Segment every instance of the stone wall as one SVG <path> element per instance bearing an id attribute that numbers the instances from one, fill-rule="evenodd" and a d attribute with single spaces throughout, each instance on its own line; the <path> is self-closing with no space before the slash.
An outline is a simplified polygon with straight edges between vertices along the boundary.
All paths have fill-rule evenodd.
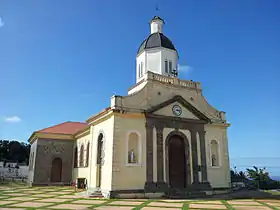
<path id="1" fill-rule="evenodd" d="M 35 166 L 34 173 L 33 185 L 42 185 L 51 184 L 51 174 L 52 162 L 54 158 L 61 158 L 62 162 L 62 168 L 61 183 L 65 184 L 69 184 L 72 180 L 73 160 L 74 140 L 69 140 L 49 139 L 38 139 L 37 146 Z"/>

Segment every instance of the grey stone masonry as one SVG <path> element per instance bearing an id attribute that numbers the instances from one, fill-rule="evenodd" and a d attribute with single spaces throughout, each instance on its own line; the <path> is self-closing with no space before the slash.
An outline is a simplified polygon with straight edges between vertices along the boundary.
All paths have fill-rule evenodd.
<path id="1" fill-rule="evenodd" d="M 74 140 L 69 140 L 49 139 L 38 139 L 37 146 L 35 166 L 34 174 L 33 185 L 44 185 L 51 184 L 51 174 L 52 162 L 54 158 L 61 158 L 62 162 L 61 184 L 69 184 L 72 180 L 73 160 Z"/>

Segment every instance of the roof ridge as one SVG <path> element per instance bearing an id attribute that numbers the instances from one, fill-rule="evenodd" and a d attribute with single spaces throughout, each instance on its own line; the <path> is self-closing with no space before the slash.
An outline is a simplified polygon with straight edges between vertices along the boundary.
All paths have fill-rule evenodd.
<path id="1" fill-rule="evenodd" d="M 85 122 L 73 121 L 67 121 L 65 122 L 76 123 L 81 123 L 88 124 Z"/>
<path id="2" fill-rule="evenodd" d="M 70 121 L 64 121 L 66 122 L 61 123 L 51 126 L 38 130 L 35 132 L 39 132 L 46 129 L 56 127 L 56 126 L 65 124 Z"/>
<path id="3" fill-rule="evenodd" d="M 51 126 L 44 128 L 36 131 L 34 132 L 39 132 L 47 129 L 56 127 L 67 123 L 81 123 L 88 124 L 84 122 L 78 122 L 70 121 L 66 121 L 62 123 L 61 123 Z"/>

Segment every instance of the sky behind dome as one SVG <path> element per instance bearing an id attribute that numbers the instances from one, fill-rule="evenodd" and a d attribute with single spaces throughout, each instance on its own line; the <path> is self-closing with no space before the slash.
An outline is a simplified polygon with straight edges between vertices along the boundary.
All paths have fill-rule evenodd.
<path id="1" fill-rule="evenodd" d="M 92 0 L 77 1 L 65 0 L 28 0 L 24 1 L 8 0 L 0 0 L 0 139 L 13 139 L 26 141 L 33 131 L 66 121 L 83 121 L 109 105 L 111 95 L 126 95 L 128 88 L 135 84 L 135 58 L 138 47 L 150 32 L 148 23 L 154 15 L 158 15 L 166 21 L 162 32 L 172 40 L 178 51 L 180 68 L 179 77 L 201 82 L 204 95 L 210 104 L 220 110 L 226 111 L 228 120 L 231 124 L 228 134 L 231 164 L 249 167 L 253 164 L 270 165 L 270 170 L 273 174 L 280 175 L 279 154 L 280 138 L 278 120 L 280 116 L 279 106 L 280 100 L 279 66 L 280 62 L 280 25 L 280 1 L 276 0 L 263 1 L 247 0 L 226 1 L 222 0 L 204 1 L 200 0 L 172 1 L 144 0 L 140 1 L 122 0 L 106 0 L 102 1 Z M 156 12 L 154 7 L 158 3 L 160 11 Z"/>

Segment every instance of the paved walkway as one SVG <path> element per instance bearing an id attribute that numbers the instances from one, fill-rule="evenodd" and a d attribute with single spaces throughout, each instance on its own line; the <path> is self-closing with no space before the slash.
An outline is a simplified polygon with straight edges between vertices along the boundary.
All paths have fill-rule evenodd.
<path id="1" fill-rule="evenodd" d="M 17 210 L 22 209 L 43 209 L 47 210 L 54 209 L 72 209 L 76 210 L 89 208 L 92 209 L 125 210 L 137 209 L 148 210 L 152 210 L 191 209 L 195 210 L 202 209 L 222 209 L 251 210 L 261 210 L 280 209 L 280 200 L 232 200 L 228 201 L 214 200 L 209 201 L 193 200 L 159 200 L 137 199 L 123 200 L 125 199 L 112 200 L 89 198 L 83 198 L 75 196 L 73 189 L 66 187 L 37 187 L 29 188 L 25 186 L 21 187 L 0 187 L 0 210 L 11 209 Z"/>

